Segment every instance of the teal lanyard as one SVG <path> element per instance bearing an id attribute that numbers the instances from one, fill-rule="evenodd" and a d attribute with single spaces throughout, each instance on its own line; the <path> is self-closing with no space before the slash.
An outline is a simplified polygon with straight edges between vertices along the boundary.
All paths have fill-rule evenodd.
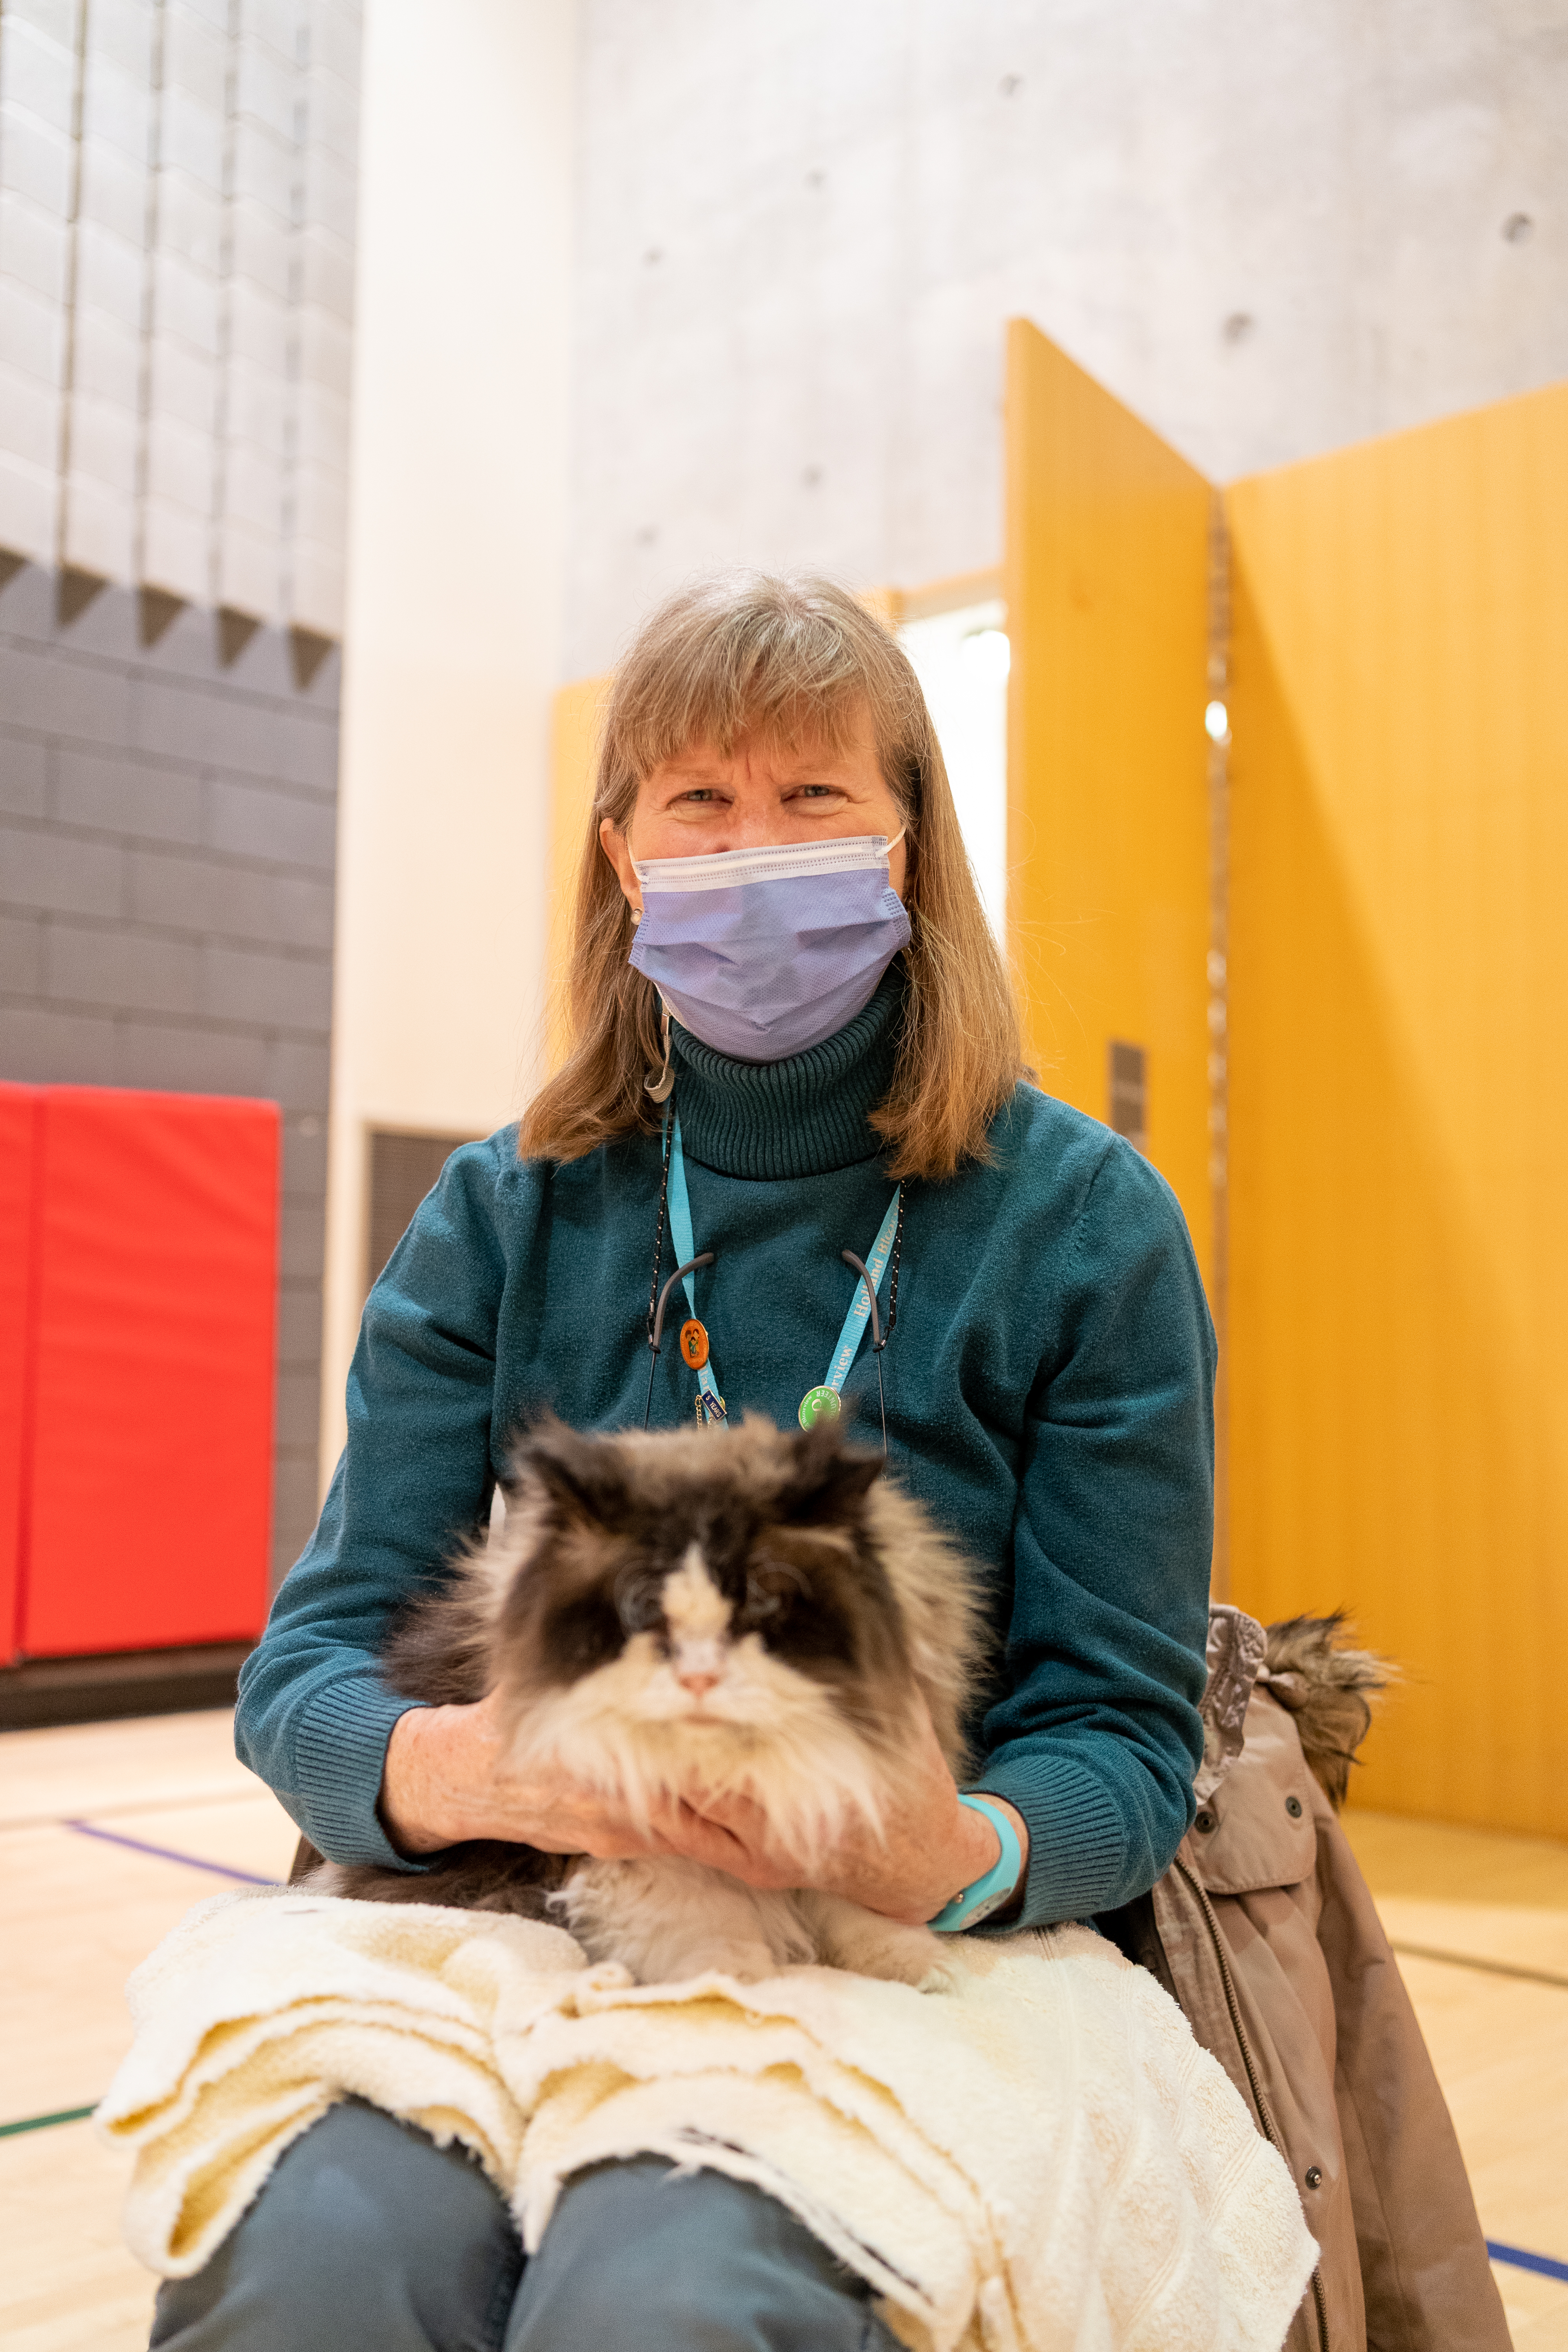
<path id="1" fill-rule="evenodd" d="M 671 1232 L 678 1265 L 687 1265 L 696 1255 L 683 1156 L 679 1112 L 675 1112 L 669 1142 L 668 1194 Z M 705 1360 L 698 1370 L 700 1394 L 697 1410 L 699 1419 L 705 1423 L 727 1418 L 725 1402 L 718 1389 L 710 1360 Z M 682 1281 L 691 1317 L 696 1318 L 694 1270 L 687 1270 Z M 672 1113 L 666 1109 L 667 1125 Z"/>
<path id="2" fill-rule="evenodd" d="M 843 1384 L 857 1358 L 871 1310 L 867 1284 L 857 1276 L 852 1298 L 822 1386 L 809 1391 L 801 1402 L 798 1416 L 804 1427 L 838 1413 Z M 671 1237 L 679 1265 L 687 1265 L 696 1256 L 679 1112 L 666 1111 L 667 1124 L 674 1115 L 669 1139 L 668 1196 Z M 898 1224 L 902 1185 L 897 1185 L 866 1263 L 872 1288 L 879 1293 Z M 727 1419 L 726 1404 L 718 1388 L 710 1357 L 698 1370 L 699 1387 L 698 1418 L 705 1423 Z M 693 1271 L 683 1276 L 683 1286 L 692 1318 L 697 1316 Z"/>

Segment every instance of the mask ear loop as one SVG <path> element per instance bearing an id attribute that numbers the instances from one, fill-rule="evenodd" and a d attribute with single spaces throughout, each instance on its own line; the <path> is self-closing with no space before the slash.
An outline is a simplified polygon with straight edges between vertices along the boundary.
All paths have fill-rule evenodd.
<path id="1" fill-rule="evenodd" d="M 650 1076 L 645 1081 L 645 1091 L 656 1104 L 665 1105 L 672 1093 L 674 1081 L 671 1066 L 670 1018 L 668 1008 L 661 997 L 662 1016 L 661 1030 L 664 1057 L 662 1068 L 657 1078 Z"/>

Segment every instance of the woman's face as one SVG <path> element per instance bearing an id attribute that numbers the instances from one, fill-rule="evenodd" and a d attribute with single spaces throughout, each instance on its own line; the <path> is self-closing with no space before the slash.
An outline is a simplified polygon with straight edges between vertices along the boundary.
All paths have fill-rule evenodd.
<path id="1" fill-rule="evenodd" d="M 599 837 L 632 908 L 640 913 L 643 904 L 633 859 L 667 858 L 805 843 L 818 839 L 899 834 L 904 822 L 879 770 L 868 712 L 862 709 L 850 741 L 840 751 L 777 750 L 743 738 L 728 756 L 696 742 L 644 778 L 625 834 L 605 818 Z M 889 854 L 889 880 L 901 900 L 908 869 L 906 844 L 900 841 Z"/>

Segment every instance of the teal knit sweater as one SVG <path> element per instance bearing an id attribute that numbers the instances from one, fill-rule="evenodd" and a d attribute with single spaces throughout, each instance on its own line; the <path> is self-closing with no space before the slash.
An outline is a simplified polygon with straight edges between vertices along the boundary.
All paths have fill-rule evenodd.
<path id="1" fill-rule="evenodd" d="M 1200 1731 L 1211 1527 L 1214 1337 L 1181 1211 L 1163 1180 L 1131 1147 L 1080 1114 L 1025 1086 L 994 1122 L 994 1160 L 942 1183 L 909 1182 L 896 1333 L 883 1359 L 892 1470 L 979 1563 L 998 1660 L 974 1713 L 979 1786 L 1011 1800 L 1032 1834 L 1024 1924 L 1039 1925 L 1111 1908 L 1148 1888 L 1166 1867 L 1190 1820 Z M 544 1405 L 580 1428 L 641 1425 L 648 1373 L 646 1321 L 659 1183 L 658 1139 L 635 1137 L 566 1165 L 520 1161 L 514 1128 L 456 1152 L 371 1293 L 348 1382 L 348 1440 L 320 1521 L 242 1675 L 237 1745 L 318 1848 L 334 1860 L 400 1865 L 375 1812 L 386 1742 L 405 1702 L 382 1686 L 373 1653 L 393 1610 L 437 1578 L 452 1544 L 483 1520 L 510 1431 Z M 675 1029 L 675 1065 L 696 1245 L 718 1258 L 694 1279 L 730 1412 L 757 1409 L 789 1427 L 804 1391 L 824 1378 L 855 1281 L 839 1251 L 868 1253 L 891 1192 L 867 1117 L 889 1087 L 903 982 L 896 965 L 863 1013 L 826 1043 L 775 1066 L 733 1063 Z M 696 1385 L 668 1332 L 653 1387 L 652 1426 L 690 1425 Z M 846 1383 L 845 1402 L 868 1441 L 879 1439 L 875 1361 L 866 1345 Z"/>

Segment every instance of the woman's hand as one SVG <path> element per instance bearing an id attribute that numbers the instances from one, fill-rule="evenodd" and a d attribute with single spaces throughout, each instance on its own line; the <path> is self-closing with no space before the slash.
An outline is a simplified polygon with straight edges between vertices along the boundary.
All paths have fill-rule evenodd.
<path id="1" fill-rule="evenodd" d="M 880 1842 L 862 1821 L 854 1824 L 831 1853 L 808 1871 L 773 1842 L 765 1812 L 750 1799 L 697 1799 L 680 1809 L 680 1821 L 661 1825 L 676 1849 L 762 1889 L 807 1886 L 848 1897 L 899 1921 L 921 1925 L 997 1863 L 1002 1840 L 984 1811 L 962 1804 L 924 1706 L 921 1706 L 917 1738 L 904 1758 L 884 1810 Z M 989 1800 L 1007 1811 L 1016 1829 L 1026 1871 L 1030 1838 L 1024 1819 L 1003 1799 Z"/>
<path id="2" fill-rule="evenodd" d="M 689 1849 L 667 1832 L 679 1826 L 683 1809 L 673 1803 L 656 1812 L 647 1831 L 601 1796 L 556 1770 L 517 1772 L 495 1695 L 476 1705 L 411 1708 L 398 1718 L 388 1743 L 378 1810 L 388 1837 L 410 1859 L 468 1840 L 487 1839 L 530 1845 L 541 1851 L 617 1859 L 649 1853 L 681 1853 Z"/>
<path id="3" fill-rule="evenodd" d="M 473 1706 L 411 1709 L 398 1719 L 388 1744 L 379 1811 L 390 1838 L 410 1858 L 470 1839 L 498 1839 L 551 1852 L 615 1859 L 674 1853 L 714 1866 L 757 1888 L 813 1887 L 847 1896 L 899 1921 L 923 1923 L 995 1864 L 1001 1838 L 984 1812 L 963 1805 L 923 1706 L 916 1735 L 884 1807 L 882 1840 L 859 1822 L 809 1871 L 773 1841 L 765 1812 L 748 1798 L 694 1798 L 657 1807 L 646 1830 L 601 1796 L 556 1772 L 521 1776 L 514 1769 L 495 1697 Z M 1027 1865 L 1028 1834 L 1021 1816 L 1009 1807 Z"/>

